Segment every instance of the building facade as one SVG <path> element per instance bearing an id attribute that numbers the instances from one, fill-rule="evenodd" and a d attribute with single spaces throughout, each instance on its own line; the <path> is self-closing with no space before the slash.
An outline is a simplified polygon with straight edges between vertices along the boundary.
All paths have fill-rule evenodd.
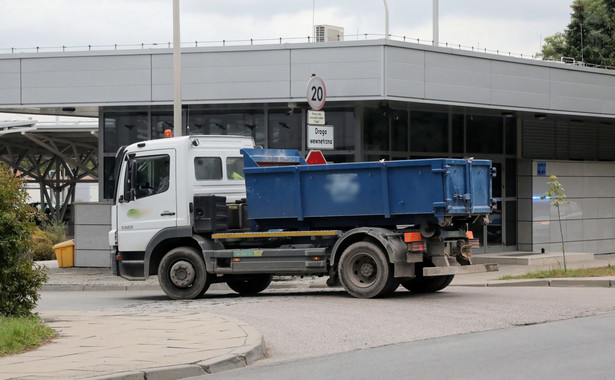
<path id="1" fill-rule="evenodd" d="M 334 147 L 324 153 L 329 162 L 436 157 L 472 157 L 492 160 L 499 173 L 492 184 L 497 206 L 489 226 L 469 226 L 481 240 L 483 250 L 558 251 L 559 231 L 553 209 L 540 196 L 545 192 L 548 175 L 558 175 L 571 201 L 563 214 L 567 250 L 600 253 L 615 252 L 615 72 L 605 70 L 434 47 L 387 40 L 182 49 L 183 134 L 229 134 L 251 135 L 258 145 L 268 148 L 291 148 L 308 153 L 307 102 L 307 82 L 314 73 L 326 82 L 327 100 L 324 108 L 326 124 L 333 127 Z M 94 116 L 99 118 L 99 177 L 101 201 L 110 199 L 113 188 L 114 155 L 119 146 L 138 141 L 162 137 L 165 129 L 172 127 L 172 55 L 168 49 L 50 54 L 0 55 L 0 107 L 6 111 Z"/>

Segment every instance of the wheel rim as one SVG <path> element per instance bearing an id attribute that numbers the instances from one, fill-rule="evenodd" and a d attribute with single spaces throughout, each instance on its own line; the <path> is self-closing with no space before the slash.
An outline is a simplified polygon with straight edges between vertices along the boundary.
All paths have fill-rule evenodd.
<path id="1" fill-rule="evenodd" d="M 184 260 L 180 260 L 173 264 L 170 270 L 170 277 L 171 281 L 176 287 L 181 288 L 186 288 L 193 284 L 196 277 L 196 271 L 192 263 Z"/>
<path id="2" fill-rule="evenodd" d="M 378 267 L 374 259 L 370 255 L 362 253 L 358 253 L 351 259 L 349 264 L 346 269 L 347 273 L 347 277 L 352 283 L 354 285 L 358 287 L 369 287 L 375 282 L 378 276 Z"/>

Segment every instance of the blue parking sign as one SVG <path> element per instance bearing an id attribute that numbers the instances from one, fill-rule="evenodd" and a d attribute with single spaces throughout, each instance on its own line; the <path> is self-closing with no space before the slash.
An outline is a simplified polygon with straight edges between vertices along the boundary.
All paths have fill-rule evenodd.
<path id="1" fill-rule="evenodd" d="M 537 175 L 540 176 L 545 176 L 547 175 L 546 166 L 546 162 L 539 161 L 538 163 L 537 161 Z"/>

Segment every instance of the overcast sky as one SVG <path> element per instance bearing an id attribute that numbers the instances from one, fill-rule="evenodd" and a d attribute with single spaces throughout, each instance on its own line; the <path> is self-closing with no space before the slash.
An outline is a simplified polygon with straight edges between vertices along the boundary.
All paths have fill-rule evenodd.
<path id="1" fill-rule="evenodd" d="M 172 40 L 172 0 L 0 0 L 0 53 L 10 52 L 10 48 L 48 47 L 153 43 L 165 43 Z M 358 34 L 384 34 L 384 3 L 378 0 L 180 0 L 182 42 L 287 38 L 294 37 L 306 37 L 312 34 L 312 20 L 317 24 L 329 24 L 344 27 L 347 41 Z M 440 42 L 532 55 L 539 51 L 542 39 L 566 28 L 570 20 L 572 0 L 439 0 L 440 18 Z M 432 40 L 432 0 L 388 0 L 390 15 L 390 34 L 424 40 Z"/>

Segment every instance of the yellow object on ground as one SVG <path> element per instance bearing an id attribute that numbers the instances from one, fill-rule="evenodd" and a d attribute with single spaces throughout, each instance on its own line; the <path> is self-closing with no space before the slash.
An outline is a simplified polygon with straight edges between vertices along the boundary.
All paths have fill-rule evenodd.
<path id="1" fill-rule="evenodd" d="M 67 241 L 59 243 L 53 246 L 57 259 L 58 267 L 62 268 L 67 267 L 74 267 L 74 239 L 72 239 Z"/>

